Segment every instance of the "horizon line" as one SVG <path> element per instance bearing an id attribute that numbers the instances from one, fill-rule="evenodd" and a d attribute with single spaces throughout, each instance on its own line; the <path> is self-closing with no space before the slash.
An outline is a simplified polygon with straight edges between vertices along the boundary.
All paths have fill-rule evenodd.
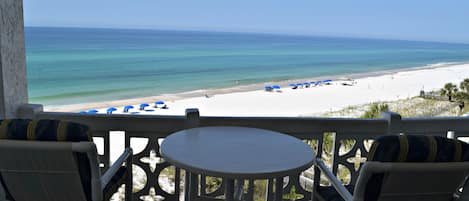
<path id="1" fill-rule="evenodd" d="M 25 28 L 29 27 L 32 28 L 64 28 L 87 29 L 98 29 L 131 30 L 137 30 L 160 31 L 176 31 L 199 32 L 207 32 L 222 33 L 245 34 L 273 35 L 282 36 L 312 37 L 336 38 L 357 39 L 380 40 L 399 41 L 414 42 L 437 43 L 449 44 L 462 45 L 469 45 L 469 42 L 456 42 L 429 40 L 405 39 L 395 38 L 391 38 L 372 36 L 343 35 L 333 34 L 328 35 L 324 34 L 313 34 L 299 33 L 273 32 L 249 31 L 218 30 L 205 29 L 175 28 L 166 28 L 144 27 L 112 27 L 100 26 L 96 27 L 90 26 L 64 26 L 42 25 L 24 25 Z"/>

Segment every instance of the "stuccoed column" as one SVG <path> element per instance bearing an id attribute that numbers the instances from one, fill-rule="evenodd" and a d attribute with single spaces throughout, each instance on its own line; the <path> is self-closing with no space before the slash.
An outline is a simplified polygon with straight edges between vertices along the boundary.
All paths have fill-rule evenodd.
<path id="1" fill-rule="evenodd" d="M 0 0 L 0 80 L 0 119 L 9 118 L 13 118 L 18 116 L 18 109 L 20 106 L 28 103 L 28 98 L 26 72 L 24 33 L 23 4 L 22 0 Z"/>

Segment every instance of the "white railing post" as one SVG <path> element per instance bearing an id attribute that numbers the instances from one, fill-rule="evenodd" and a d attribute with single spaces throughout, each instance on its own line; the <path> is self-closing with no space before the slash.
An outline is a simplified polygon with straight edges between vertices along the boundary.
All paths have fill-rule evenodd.
<path id="1" fill-rule="evenodd" d="M 388 124 L 388 127 L 387 134 L 397 134 L 401 133 L 401 122 L 402 118 L 400 114 L 394 112 L 388 111 L 387 112 L 383 112 L 381 113 L 381 117 L 386 120 L 387 120 Z"/>
<path id="2" fill-rule="evenodd" d="M 189 108 L 185 110 L 186 122 L 187 120 L 186 125 L 187 128 L 191 128 L 198 127 L 200 124 L 200 117 L 199 110 L 196 108 Z"/>
<path id="3" fill-rule="evenodd" d="M 0 3 L 0 80 L 0 119 L 18 117 L 18 108 L 22 105 L 28 103 L 28 97 L 26 73 L 26 69 L 24 33 L 23 6 L 23 0 L 1 0 Z"/>

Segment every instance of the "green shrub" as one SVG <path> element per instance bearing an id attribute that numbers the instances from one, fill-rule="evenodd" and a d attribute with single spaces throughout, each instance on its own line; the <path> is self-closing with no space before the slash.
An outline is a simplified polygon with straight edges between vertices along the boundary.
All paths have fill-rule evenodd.
<path id="1" fill-rule="evenodd" d="M 360 117 L 363 118 L 380 118 L 381 114 L 381 112 L 389 111 L 389 107 L 387 104 L 383 103 L 375 103 L 370 106 L 370 108 Z"/>

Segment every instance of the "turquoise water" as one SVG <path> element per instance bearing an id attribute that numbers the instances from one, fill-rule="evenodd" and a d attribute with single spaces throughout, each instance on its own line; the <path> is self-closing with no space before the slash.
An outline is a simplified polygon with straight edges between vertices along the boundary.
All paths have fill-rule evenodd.
<path id="1" fill-rule="evenodd" d="M 237 82 L 241 84 L 246 84 L 321 76 L 415 67 L 442 62 L 469 62 L 469 45 L 389 40 L 342 38 L 330 37 L 291 36 L 256 34 L 182 31 L 139 30 L 71 28 L 52 28 L 26 27 L 26 43 L 30 102 L 36 102 L 48 105 L 60 105 L 141 97 L 203 89 L 208 89 L 235 86 Z"/>

